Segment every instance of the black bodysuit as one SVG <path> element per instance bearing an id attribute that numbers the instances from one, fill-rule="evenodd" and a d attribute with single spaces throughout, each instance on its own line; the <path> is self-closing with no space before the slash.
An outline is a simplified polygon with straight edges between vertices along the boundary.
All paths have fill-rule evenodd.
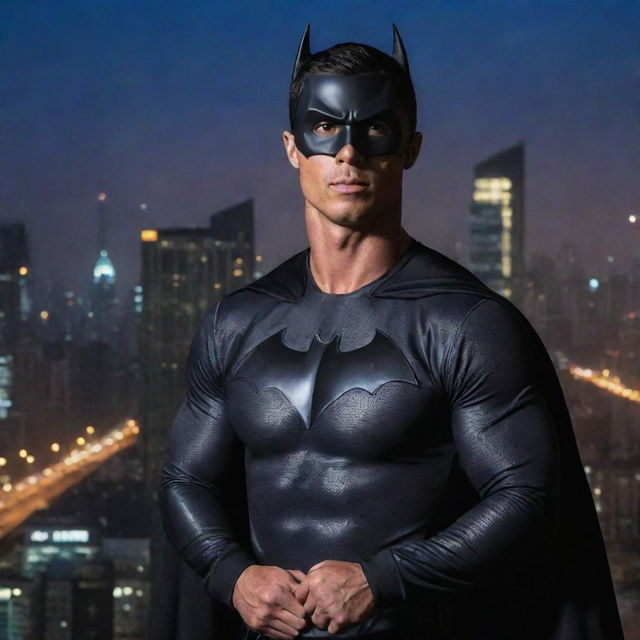
<path id="1" fill-rule="evenodd" d="M 190 351 L 187 376 L 188 390 L 172 428 L 159 498 L 166 534 L 187 563 L 203 578 L 208 594 L 230 606 L 235 581 L 246 567 L 255 563 L 305 571 L 327 559 L 360 562 L 375 598 L 376 612 L 368 621 L 338 637 L 391 628 L 428 628 L 425 638 L 619 640 L 622 634 L 599 525 L 559 382 L 544 346 L 521 312 L 458 264 L 415 240 L 388 273 L 349 294 L 327 294 L 318 288 L 309 269 L 308 247 L 257 281 L 223 298 L 207 313 Z M 248 531 L 230 517 L 230 510 L 242 493 L 235 484 L 239 466 L 245 475 Z M 299 637 L 335 637 L 313 626 Z"/>

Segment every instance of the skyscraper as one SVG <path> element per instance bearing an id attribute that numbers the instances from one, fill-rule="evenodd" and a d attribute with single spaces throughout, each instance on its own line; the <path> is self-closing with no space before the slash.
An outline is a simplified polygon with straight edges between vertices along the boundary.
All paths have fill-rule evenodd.
<path id="1" fill-rule="evenodd" d="M 150 620 L 167 618 L 155 614 L 160 607 L 177 607 L 183 587 L 178 578 L 179 568 L 163 566 L 161 561 L 181 563 L 177 557 L 170 561 L 166 551 L 166 541 L 157 510 L 157 494 L 169 431 L 180 403 L 185 393 L 185 366 L 190 344 L 206 312 L 220 297 L 254 280 L 255 249 L 253 243 L 253 206 L 250 200 L 210 216 L 210 227 L 193 227 L 143 230 L 141 234 L 142 246 L 142 313 L 140 339 L 141 356 L 140 371 L 140 409 L 145 478 L 154 506 L 151 524 L 151 563 L 152 597 Z M 162 571 L 176 571 L 175 593 L 158 592 L 158 572 Z M 160 637 L 160 632 L 151 628 L 150 637 Z M 192 602 L 197 594 L 191 594 Z"/>
<path id="2" fill-rule="evenodd" d="M 113 346 L 118 330 L 116 312 L 117 301 L 115 291 L 115 283 L 116 275 L 114 267 L 107 250 L 106 235 L 106 194 L 100 193 L 98 197 L 98 257 L 93 270 L 89 293 L 90 306 L 89 339 L 93 341 L 101 341 Z"/>
<path id="3" fill-rule="evenodd" d="M 210 232 L 213 238 L 223 241 L 233 243 L 235 248 L 235 260 L 240 259 L 237 263 L 249 278 L 247 282 L 260 276 L 254 274 L 256 260 L 254 253 L 254 211 L 252 199 L 248 199 L 240 203 L 214 213 L 210 218 Z M 234 284 L 238 284 L 239 280 L 235 280 Z"/>
<path id="4" fill-rule="evenodd" d="M 474 167 L 474 188 L 470 214 L 470 269 L 491 288 L 519 305 L 522 301 L 524 282 L 524 235 L 525 209 L 524 205 L 525 173 L 525 142 L 519 143 L 488 158 Z"/>
<path id="5" fill-rule="evenodd" d="M 31 300 L 29 288 L 30 269 L 29 264 L 28 240 L 24 223 L 19 223 L 0 224 L 0 421 L 7 418 L 9 409 L 13 404 L 13 389 L 15 356 L 22 328 L 26 327 L 31 308 Z"/>

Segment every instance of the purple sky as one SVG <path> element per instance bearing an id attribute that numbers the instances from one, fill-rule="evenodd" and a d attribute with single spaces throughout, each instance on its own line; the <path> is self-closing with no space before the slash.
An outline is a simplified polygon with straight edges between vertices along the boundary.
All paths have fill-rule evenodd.
<path id="1" fill-rule="evenodd" d="M 138 0 L 78 0 L 28 3 L 12 0 L 0 7 L 0 222 L 26 221 L 31 240 L 34 278 L 85 291 L 97 253 L 96 195 L 103 190 L 109 195 L 108 245 L 117 272 L 120 295 L 138 280 L 139 229 L 156 226 L 206 225 L 208 214 L 251 196 L 255 198 L 258 253 L 264 254 L 266 270 L 306 245 L 297 175 L 286 160 L 279 135 L 287 125 L 287 90 L 295 51 L 305 24 L 310 21 L 312 51 L 351 39 L 391 51 L 391 21 L 398 25 L 408 52 L 419 104 L 418 124 L 426 139 L 420 160 L 406 175 L 404 225 L 419 240 L 455 258 L 455 242 L 468 243 L 467 217 L 474 163 L 523 138 L 527 144 L 527 251 L 554 252 L 564 240 L 574 239 L 593 276 L 608 272 L 607 255 L 623 270 L 640 246 L 640 234 L 633 234 L 626 216 L 640 212 L 640 2 L 632 1 L 504 0 L 500 1 L 335 1 L 142 2 Z"/>

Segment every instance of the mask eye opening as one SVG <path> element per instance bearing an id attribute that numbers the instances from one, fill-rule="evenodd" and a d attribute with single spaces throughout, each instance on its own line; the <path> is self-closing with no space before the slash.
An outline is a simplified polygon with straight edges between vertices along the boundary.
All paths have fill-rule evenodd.
<path id="1" fill-rule="evenodd" d="M 341 126 L 336 122 L 328 118 L 321 119 L 312 125 L 311 130 L 317 137 L 324 138 L 330 138 L 336 136 L 341 130 Z"/>

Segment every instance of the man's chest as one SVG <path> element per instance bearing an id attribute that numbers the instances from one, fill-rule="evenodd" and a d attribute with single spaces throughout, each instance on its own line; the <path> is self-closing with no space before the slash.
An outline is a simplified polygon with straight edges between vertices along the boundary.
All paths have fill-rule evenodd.
<path id="1" fill-rule="evenodd" d="M 365 461 L 421 456 L 428 449 L 448 439 L 448 410 L 442 394 L 434 383 L 434 364 L 429 357 L 429 347 L 420 341 L 419 319 L 405 312 L 358 313 L 346 306 L 332 313 L 290 314 L 286 317 L 273 319 L 253 328 L 233 364 L 226 385 L 227 409 L 237 434 L 254 456 L 267 456 L 309 450 L 328 455 L 342 455 Z"/>

